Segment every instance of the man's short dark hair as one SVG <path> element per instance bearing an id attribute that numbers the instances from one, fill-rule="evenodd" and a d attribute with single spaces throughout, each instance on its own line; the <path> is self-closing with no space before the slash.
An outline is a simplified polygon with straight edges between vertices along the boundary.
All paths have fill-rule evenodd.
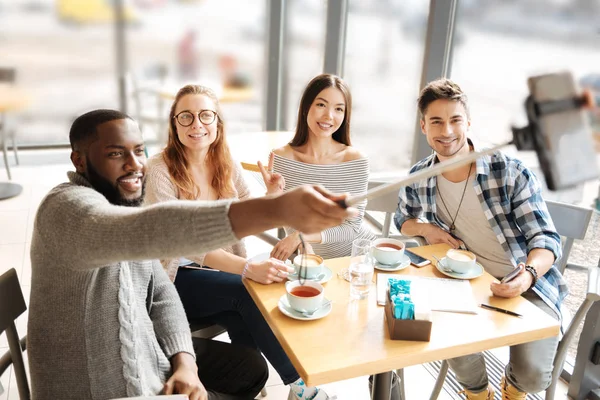
<path id="1" fill-rule="evenodd" d="M 70 143 L 73 151 L 81 150 L 81 148 L 84 143 L 88 144 L 97 139 L 97 126 L 107 122 L 120 119 L 129 119 L 134 120 L 130 116 L 118 110 L 102 109 L 97 109 L 84 114 L 75 119 L 71 127 L 69 135 Z"/>
<path id="2" fill-rule="evenodd" d="M 464 107 L 467 117 L 470 118 L 467 95 L 462 90 L 459 85 L 449 79 L 441 78 L 428 83 L 421 92 L 417 102 L 418 104 L 418 108 L 421 118 L 423 119 L 429 105 L 436 100 L 442 99 L 456 101 L 460 102 Z"/>

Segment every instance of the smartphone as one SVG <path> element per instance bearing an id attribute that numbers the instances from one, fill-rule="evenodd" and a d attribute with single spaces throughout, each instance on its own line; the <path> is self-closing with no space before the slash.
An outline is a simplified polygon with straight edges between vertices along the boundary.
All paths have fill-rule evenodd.
<path id="1" fill-rule="evenodd" d="M 405 253 L 410 259 L 412 264 L 418 267 L 422 267 L 431 263 L 429 260 L 422 257 L 414 253 L 413 253 L 407 249 L 405 249 Z"/>
<path id="2" fill-rule="evenodd" d="M 536 114 L 537 122 L 534 134 L 534 145 L 548 188 L 554 190 L 572 187 L 587 180 L 594 179 L 598 176 L 598 167 L 594 150 L 591 127 L 586 114 L 587 110 L 577 107 L 576 102 L 579 90 L 572 75 L 567 72 L 562 72 L 531 77 L 527 81 L 534 105 L 534 109 L 530 111 Z"/>
<path id="3" fill-rule="evenodd" d="M 514 279 L 521 271 L 524 268 L 520 265 L 513 270 L 504 277 L 501 281 L 502 284 L 507 283 Z"/>

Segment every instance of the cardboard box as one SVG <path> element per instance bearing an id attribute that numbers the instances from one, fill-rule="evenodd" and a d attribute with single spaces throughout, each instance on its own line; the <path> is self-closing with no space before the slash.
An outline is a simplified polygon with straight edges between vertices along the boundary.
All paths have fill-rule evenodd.
<path id="1" fill-rule="evenodd" d="M 430 340 L 432 325 L 432 321 L 420 320 L 409 320 L 395 319 L 393 316 L 393 309 L 389 297 L 389 293 L 386 294 L 385 315 L 391 340 L 431 341 Z"/>

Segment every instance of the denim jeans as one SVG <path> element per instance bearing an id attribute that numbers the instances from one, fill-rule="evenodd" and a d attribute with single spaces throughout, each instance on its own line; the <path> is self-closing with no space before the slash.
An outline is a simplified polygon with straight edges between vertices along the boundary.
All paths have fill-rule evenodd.
<path id="1" fill-rule="evenodd" d="M 243 284 L 239 275 L 208 269 L 193 269 L 180 267 L 174 282 L 184 307 L 189 321 L 200 320 L 216 323 L 227 329 L 232 343 L 247 346 L 261 351 L 273 366 L 280 376 L 284 384 L 290 384 L 299 378 L 298 374 L 246 289 Z"/>
<path id="2" fill-rule="evenodd" d="M 505 368 L 505 375 L 507 382 L 514 386 L 520 391 L 528 393 L 536 393 L 547 389 L 551 382 L 554 358 L 556 353 L 559 340 L 558 336 L 532 342 L 511 346 L 509 361 Z M 460 384 L 466 389 L 476 393 L 485 390 L 488 384 L 488 379 L 483 353 L 477 353 L 448 360 L 449 367 L 453 370 Z M 555 319 L 559 319 L 553 310 L 536 294 L 531 289 L 521 295 Z"/>

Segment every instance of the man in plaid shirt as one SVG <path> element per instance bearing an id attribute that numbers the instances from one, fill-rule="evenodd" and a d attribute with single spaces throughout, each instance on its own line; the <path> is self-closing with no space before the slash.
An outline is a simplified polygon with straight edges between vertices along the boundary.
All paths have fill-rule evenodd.
<path id="1" fill-rule="evenodd" d="M 501 278 L 518 266 L 522 268 L 516 278 L 504 284 L 493 282 L 490 287 L 494 295 L 507 298 L 523 296 L 555 319 L 560 320 L 560 306 L 567 293 L 566 283 L 554 263 L 561 256 L 561 243 L 541 194 L 541 186 L 535 175 L 518 160 L 497 152 L 473 163 L 418 182 L 400 190 L 398 207 L 393 220 L 403 235 L 424 237 L 430 244 L 446 243 L 455 248 L 466 248 L 473 252 L 486 271 L 497 278 Z M 422 131 L 434 153 L 412 167 L 411 173 L 431 166 L 436 163 L 466 154 L 474 150 L 474 143 L 466 137 L 470 128 L 470 118 L 466 96 L 457 84 L 447 79 L 430 82 L 421 92 L 418 102 Z M 555 337 L 510 347 L 510 358 L 502 382 L 503 399 L 525 399 L 527 394 L 545 390 L 551 383 L 552 366 L 559 338 Z M 494 399 L 493 387 L 489 386 L 482 352 L 448 360 L 469 399 Z"/>

